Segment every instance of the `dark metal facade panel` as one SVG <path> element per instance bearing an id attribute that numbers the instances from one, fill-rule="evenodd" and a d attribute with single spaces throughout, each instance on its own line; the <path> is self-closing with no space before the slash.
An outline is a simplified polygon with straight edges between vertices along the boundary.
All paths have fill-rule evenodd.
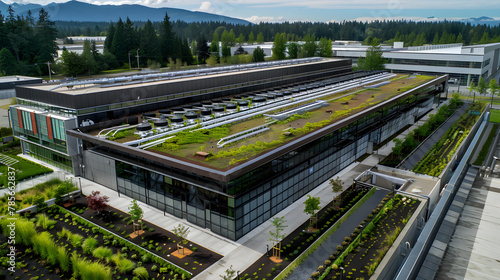
<path id="1" fill-rule="evenodd" d="M 34 88 L 16 87 L 16 93 L 19 98 L 27 99 L 70 108 L 79 109 L 112 104 L 117 100 L 123 102 L 146 98 L 150 98 L 183 92 L 186 92 L 240 84 L 255 81 L 300 74 L 305 75 L 309 72 L 325 70 L 329 70 L 333 71 L 338 68 L 348 65 L 351 60 L 345 59 L 302 65 L 285 66 L 272 69 L 263 69 L 230 73 L 229 75 L 223 75 L 202 76 L 189 80 L 182 79 L 161 83 L 150 84 L 149 82 L 139 86 L 123 87 L 112 89 L 107 88 L 104 92 L 98 92 L 75 94 L 69 94 L 51 91 L 41 90 Z M 81 96 L 84 96 L 86 102 L 82 102 Z"/>

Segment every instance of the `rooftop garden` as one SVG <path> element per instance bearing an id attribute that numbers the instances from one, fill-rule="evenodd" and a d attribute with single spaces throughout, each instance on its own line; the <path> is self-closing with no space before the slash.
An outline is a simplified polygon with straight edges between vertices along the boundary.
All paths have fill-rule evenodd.
<path id="1" fill-rule="evenodd" d="M 282 145 L 287 142 L 302 136 L 310 132 L 362 111 L 367 108 L 418 86 L 434 78 L 429 76 L 407 76 L 399 75 L 388 84 L 375 88 L 359 88 L 330 95 L 321 98 L 328 105 L 300 115 L 294 115 L 283 121 L 275 121 L 268 117 L 261 115 L 213 128 L 209 129 L 199 129 L 200 126 L 191 130 L 187 130 L 165 137 L 165 141 L 149 148 L 148 150 L 175 157 L 189 160 L 219 169 L 223 169 L 229 166 L 246 160 L 258 155 L 263 152 Z M 235 142 L 230 143 L 221 148 L 216 143 L 221 139 L 262 125 L 267 125 L 267 130 Z M 122 129 L 115 134 L 110 133 L 108 139 L 122 143 L 140 138 L 135 134 L 136 128 Z M 265 114 L 274 114 L 289 110 L 294 107 L 312 103 L 314 101 L 308 101 L 301 104 L 297 104 L 271 112 Z"/>

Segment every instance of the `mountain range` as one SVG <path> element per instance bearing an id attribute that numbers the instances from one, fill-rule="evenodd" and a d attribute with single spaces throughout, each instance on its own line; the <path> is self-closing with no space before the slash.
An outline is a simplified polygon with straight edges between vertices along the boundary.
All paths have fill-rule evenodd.
<path id="1" fill-rule="evenodd" d="M 80 21 L 107 22 L 111 21 L 116 22 L 120 17 L 124 20 L 127 16 L 133 21 L 145 21 L 149 20 L 158 22 L 163 20 L 167 11 L 171 21 L 200 22 L 208 21 L 233 23 L 246 25 L 251 23 L 245 20 L 209 13 L 192 11 L 174 8 L 152 8 L 140 5 L 95 5 L 72 0 L 64 3 L 51 3 L 44 6 L 37 4 L 22 4 L 16 3 L 10 4 L 15 13 L 19 15 L 25 15 L 30 10 L 32 14 L 36 17 L 40 9 L 43 8 L 48 12 L 52 21 Z M 0 0 L 0 12 L 4 15 L 6 15 L 9 4 L 4 3 Z"/>

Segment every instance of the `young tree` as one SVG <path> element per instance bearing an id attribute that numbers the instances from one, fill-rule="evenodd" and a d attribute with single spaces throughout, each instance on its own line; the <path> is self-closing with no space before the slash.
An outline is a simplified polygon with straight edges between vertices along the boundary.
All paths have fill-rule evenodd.
<path id="1" fill-rule="evenodd" d="M 300 47 L 298 43 L 296 42 L 290 42 L 287 44 L 288 56 L 290 59 L 294 59 L 298 58 L 298 54 L 300 53 Z"/>
<path id="2" fill-rule="evenodd" d="M 280 260 L 281 250 L 281 240 L 287 236 L 283 234 L 282 235 L 283 229 L 288 226 L 285 225 L 286 221 L 283 216 L 281 217 L 274 217 L 271 221 L 274 227 L 274 229 L 269 232 L 270 236 L 270 241 L 274 242 L 273 243 L 273 257 L 274 257 L 278 260 Z"/>
<path id="3" fill-rule="evenodd" d="M 305 42 L 302 47 L 302 53 L 301 51 L 302 57 L 312 57 L 316 56 L 317 50 L 317 45 L 315 41 L 315 36 L 312 36 L 308 34 L 303 39 Z"/>
<path id="4" fill-rule="evenodd" d="M 230 268 L 225 270 L 225 274 L 221 275 L 218 276 L 220 276 L 222 280 L 234 280 L 234 279 L 236 275 L 236 271 L 232 268 L 232 264 L 230 267 Z"/>
<path id="5" fill-rule="evenodd" d="M 284 33 L 276 33 L 274 42 L 272 48 L 272 56 L 273 60 L 282 60 L 286 58 L 286 42 L 287 44 L 286 38 L 286 34 Z"/>
<path id="6" fill-rule="evenodd" d="M 320 198 L 318 197 L 313 197 L 309 195 L 308 196 L 308 197 L 305 202 L 304 201 L 305 207 L 304 212 L 310 216 L 310 222 L 309 229 L 312 229 L 313 225 L 313 221 L 316 220 L 316 227 L 317 225 L 317 218 L 315 218 L 317 214 L 317 211 L 321 209 L 320 204 Z"/>
<path id="7" fill-rule="evenodd" d="M 320 39 L 318 46 L 318 55 L 321 57 L 332 57 L 333 55 L 332 47 L 332 43 L 331 39 L 328 39 L 323 37 L 323 38 Z"/>
<path id="8" fill-rule="evenodd" d="M 264 42 L 264 36 L 262 32 L 259 32 L 258 36 L 257 34 L 256 42 L 259 44 L 263 44 Z"/>
<path id="9" fill-rule="evenodd" d="M 189 227 L 187 227 L 181 224 L 178 224 L 178 226 L 173 228 L 172 232 L 179 238 L 180 238 L 183 245 L 186 245 L 189 241 L 186 239 L 188 234 L 189 234 Z M 184 254 L 184 247 L 179 245 L 179 243 L 177 243 L 177 247 L 180 254 L 181 251 L 179 250 L 182 249 L 182 254 Z"/>
<path id="10" fill-rule="evenodd" d="M 372 41 L 372 45 L 367 49 L 365 58 L 360 58 L 358 61 L 358 67 L 363 70 L 381 70 L 385 69 L 385 60 L 382 56 L 382 52 L 378 42 L 378 40 L 374 39 Z"/>
<path id="11" fill-rule="evenodd" d="M 134 226 L 134 232 L 136 232 L 136 228 L 135 225 L 137 221 L 141 221 L 141 224 L 140 229 L 142 229 L 142 225 L 143 211 L 142 209 L 137 202 L 136 199 L 133 199 L 133 200 L 129 206 L 128 208 L 130 217 L 133 222 Z"/>
<path id="12" fill-rule="evenodd" d="M 489 84 L 489 86 L 490 92 L 492 96 L 491 103 L 493 102 L 493 95 L 494 97 L 497 93 L 499 89 L 499 87 L 496 80 L 493 78 L 492 78 Z"/>
<path id="13" fill-rule="evenodd" d="M 255 41 L 255 37 L 253 33 L 254 32 L 250 32 L 249 36 L 248 37 L 248 44 L 253 45 L 254 41 Z"/>
<path id="14" fill-rule="evenodd" d="M 257 47 L 253 52 L 252 57 L 252 61 L 255 62 L 261 62 L 265 61 L 265 53 L 263 49 L 259 47 Z"/>
<path id="15" fill-rule="evenodd" d="M 245 35 L 244 37 L 243 33 L 240 33 L 239 37 L 235 39 L 236 43 L 240 46 L 245 42 Z"/>
<path id="16" fill-rule="evenodd" d="M 241 46 L 240 46 L 235 50 L 234 55 L 243 55 L 248 54 L 248 52 L 244 50 L 245 49 Z"/>
<path id="17" fill-rule="evenodd" d="M 488 84 L 487 84 L 485 79 L 482 77 L 480 77 L 478 84 L 474 88 L 474 90 L 478 92 L 481 96 L 482 95 L 486 94 L 488 88 Z"/>
<path id="18" fill-rule="evenodd" d="M 109 197 L 105 196 L 106 195 L 101 195 L 99 191 L 93 191 L 92 190 L 91 195 L 87 196 L 88 206 L 88 208 L 95 211 L 99 213 L 104 210 L 107 206 L 107 202 L 109 202 Z"/>
<path id="19" fill-rule="evenodd" d="M 336 194 L 343 191 L 344 184 L 338 175 L 336 179 L 330 179 L 329 183 L 332 189 L 332 192 Z M 339 198 L 339 202 L 341 198 L 341 196 L 340 195 Z M 334 205 L 333 205 L 335 208 L 335 201 L 334 199 Z"/>

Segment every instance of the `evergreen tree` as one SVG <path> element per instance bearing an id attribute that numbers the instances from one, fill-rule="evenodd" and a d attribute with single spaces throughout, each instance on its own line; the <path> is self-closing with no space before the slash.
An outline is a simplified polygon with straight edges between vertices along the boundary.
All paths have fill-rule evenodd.
<path id="1" fill-rule="evenodd" d="M 175 58 L 174 53 L 175 34 L 172 29 L 172 26 L 170 22 L 170 18 L 166 12 L 165 15 L 164 19 L 161 23 L 159 35 L 160 39 L 160 44 L 161 54 L 163 58 L 164 61 L 168 61 L 168 58 Z"/>
<path id="2" fill-rule="evenodd" d="M 183 39 L 185 40 L 182 40 L 182 48 L 181 52 L 182 56 L 182 60 L 188 65 L 190 65 L 194 63 L 194 59 L 192 53 L 190 49 L 189 44 L 187 39 Z"/>
<path id="3" fill-rule="evenodd" d="M 254 49 L 252 56 L 252 61 L 255 62 L 261 62 L 265 61 L 265 53 L 263 49 L 259 47 L 258 47 Z"/>
<path id="4" fill-rule="evenodd" d="M 160 62 L 162 57 L 159 45 L 159 41 L 151 21 L 148 20 L 141 31 L 142 37 L 141 35 L 140 52 L 141 57 L 143 57 L 143 61 L 151 60 L 152 61 Z M 181 49 L 179 45 L 179 51 L 176 57 L 180 57 Z"/>
<path id="5" fill-rule="evenodd" d="M 38 49 L 35 61 L 40 63 L 43 62 L 53 62 L 53 58 L 57 53 L 57 48 L 56 39 L 57 31 L 54 26 L 54 22 L 50 21 L 48 13 L 42 8 L 39 12 L 38 20 L 36 24 L 36 31 Z"/>
<path id="6" fill-rule="evenodd" d="M 210 56 L 210 50 L 207 44 L 207 40 L 203 37 L 202 37 L 198 39 L 198 44 L 197 42 L 198 48 L 198 52 L 197 50 L 198 56 L 198 61 L 201 63 L 205 63 L 206 61 Z"/>
<path id="7" fill-rule="evenodd" d="M 243 33 L 240 33 L 239 37 L 237 38 L 236 39 L 236 43 L 241 46 L 245 41 L 245 35 L 244 37 Z"/>
<path id="8" fill-rule="evenodd" d="M 112 52 L 115 56 L 117 60 L 120 65 L 127 62 L 128 64 L 128 51 L 125 44 L 124 26 L 123 22 L 120 18 L 115 28 L 115 32 L 113 36 L 111 48 L 111 54 Z"/>
<path id="9" fill-rule="evenodd" d="M 133 24 L 129 18 L 127 17 L 123 28 L 124 32 L 123 31 L 124 37 L 124 45 L 125 49 L 127 52 L 127 57 L 129 51 L 133 53 L 139 46 L 137 38 L 137 36 L 134 29 Z"/>
<path id="10" fill-rule="evenodd" d="M 439 35 L 440 34 L 436 33 L 434 38 L 432 44 L 435 45 L 439 44 L 440 38 L 439 40 Z"/>
<path id="11" fill-rule="evenodd" d="M 97 70 L 97 65 L 95 60 L 94 55 L 92 52 L 91 44 L 89 40 L 85 40 L 84 43 L 83 47 L 83 51 L 81 55 L 81 59 L 84 64 L 84 65 L 88 72 L 88 76 L 89 75 L 99 72 Z"/>
<path id="12" fill-rule="evenodd" d="M 222 57 L 226 58 L 231 56 L 231 49 L 230 51 L 231 43 L 231 38 L 229 32 L 226 31 L 228 30 L 224 30 L 223 34 L 222 32 L 221 41 L 222 44 L 221 49 Z"/>
<path id="13" fill-rule="evenodd" d="M 0 51 L 0 76 L 7 76 L 16 74 L 16 67 L 17 63 L 16 60 L 10 51 L 6 48 L 2 48 Z"/>
<path id="14" fill-rule="evenodd" d="M 112 51 L 112 43 L 115 32 L 115 27 L 114 23 L 110 23 L 110 24 L 107 29 L 106 34 L 106 38 L 104 44 L 104 51 Z"/>

